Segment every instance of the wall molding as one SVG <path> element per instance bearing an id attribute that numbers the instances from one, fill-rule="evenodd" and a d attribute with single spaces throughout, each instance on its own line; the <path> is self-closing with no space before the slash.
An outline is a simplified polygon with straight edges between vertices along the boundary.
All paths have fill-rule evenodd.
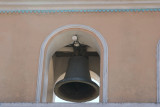
<path id="1" fill-rule="evenodd" d="M 30 9 L 31 10 L 66 10 L 68 9 L 72 10 L 79 9 L 77 10 L 84 9 L 143 9 L 150 8 L 148 9 L 160 8 L 160 0 L 131 0 L 113 0 L 91 0 L 93 1 L 85 0 L 58 0 L 60 1 L 54 0 L 13 0 L 0 0 L 0 10 L 26 10 Z"/>
<path id="2" fill-rule="evenodd" d="M 119 5 L 119 4 L 123 5 L 128 4 L 155 4 L 160 3 L 160 0 L 146 0 L 140 1 L 142 0 L 136 0 L 132 1 L 128 0 L 123 1 L 117 0 L 118 1 L 109 0 L 105 1 L 107 0 L 95 0 L 91 1 L 85 0 L 63 0 L 59 1 L 51 0 L 26 0 L 28 1 L 24 0 L 26 1 L 20 0 L 14 0 L 14 3 L 13 0 L 1 0 L 0 3 L 0 5 L 89 5 L 87 4 L 91 5 L 95 4 L 98 5 L 102 5 L 106 4 L 113 5 L 113 4 L 115 5 Z"/>
<path id="3" fill-rule="evenodd" d="M 157 103 L 160 103 L 160 39 L 157 45 Z"/>
<path id="4" fill-rule="evenodd" d="M 63 106 L 68 107 L 159 107 L 160 105 L 160 104 L 150 103 L 109 103 L 103 104 L 105 103 L 101 104 L 103 103 L 0 103 L 0 106 L 3 107 L 65 107 Z"/>
<path id="5" fill-rule="evenodd" d="M 77 9 L 61 10 L 40 10 L 42 9 L 38 10 L 24 10 L 18 9 L 20 10 L 1 10 L 0 8 L 0 14 L 9 14 L 18 13 L 22 14 L 33 13 L 76 13 L 74 12 L 79 13 L 84 13 L 88 12 L 93 13 L 99 13 L 114 12 L 160 12 L 160 8 L 148 8 L 144 9 Z"/>

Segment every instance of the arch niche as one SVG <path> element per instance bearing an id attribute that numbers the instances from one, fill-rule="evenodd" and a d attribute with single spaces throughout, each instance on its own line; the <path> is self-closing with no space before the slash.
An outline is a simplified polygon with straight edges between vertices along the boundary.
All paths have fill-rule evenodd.
<path id="1" fill-rule="evenodd" d="M 38 103 L 42 101 L 42 102 L 46 102 L 47 94 L 48 78 L 49 64 L 53 54 L 58 50 L 67 45 L 73 42 L 71 38 L 73 35 L 78 33 L 79 41 L 84 44 L 86 44 L 90 46 L 95 48 L 95 49 L 98 53 L 100 57 L 100 102 L 106 103 L 108 98 L 107 99 L 108 93 L 107 94 L 108 88 L 108 47 L 106 41 L 100 33 L 94 29 L 88 26 L 75 24 L 73 25 L 69 25 L 63 26 L 55 30 L 46 38 L 42 44 L 40 52 L 39 63 L 38 74 L 37 83 L 36 98 L 36 102 Z"/>

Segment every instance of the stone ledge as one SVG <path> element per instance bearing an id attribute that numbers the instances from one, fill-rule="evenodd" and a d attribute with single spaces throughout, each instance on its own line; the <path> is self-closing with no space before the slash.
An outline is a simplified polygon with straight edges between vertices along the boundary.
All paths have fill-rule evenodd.
<path id="1" fill-rule="evenodd" d="M 102 103 L 104 104 L 100 103 L 0 103 L 0 107 L 65 107 L 63 106 L 68 107 L 160 107 L 160 104 L 152 103 L 110 103 L 106 104 Z"/>

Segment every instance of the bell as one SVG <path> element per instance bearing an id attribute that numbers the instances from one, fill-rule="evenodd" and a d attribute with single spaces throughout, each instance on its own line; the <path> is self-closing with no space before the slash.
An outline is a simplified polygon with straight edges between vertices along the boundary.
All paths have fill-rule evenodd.
<path id="1" fill-rule="evenodd" d="M 67 101 L 76 102 L 84 102 L 89 101 L 96 98 L 99 94 L 99 86 L 91 80 L 90 73 L 89 74 L 88 58 L 87 58 L 83 56 L 74 56 L 70 58 L 68 67 L 66 73 L 66 74 L 63 80 L 58 81 L 55 85 L 54 90 L 55 94 L 60 98 Z"/>

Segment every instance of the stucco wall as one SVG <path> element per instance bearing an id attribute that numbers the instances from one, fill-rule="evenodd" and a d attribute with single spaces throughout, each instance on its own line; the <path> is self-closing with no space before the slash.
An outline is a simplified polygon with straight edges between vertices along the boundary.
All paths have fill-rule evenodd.
<path id="1" fill-rule="evenodd" d="M 108 97 L 109 102 L 156 102 L 156 48 L 158 41 L 160 38 L 160 12 L 120 12 L 114 13 L 67 13 L 37 14 L 0 14 L 0 102 L 35 102 L 36 88 L 37 77 L 38 69 L 38 65 L 40 50 L 41 45 L 44 39 L 53 31 L 59 27 L 69 24 L 81 24 L 89 26 L 97 30 L 103 35 L 107 42 L 109 50 L 108 49 L 109 59 L 108 58 L 109 64 L 108 70 L 109 72 L 108 79 Z"/>

